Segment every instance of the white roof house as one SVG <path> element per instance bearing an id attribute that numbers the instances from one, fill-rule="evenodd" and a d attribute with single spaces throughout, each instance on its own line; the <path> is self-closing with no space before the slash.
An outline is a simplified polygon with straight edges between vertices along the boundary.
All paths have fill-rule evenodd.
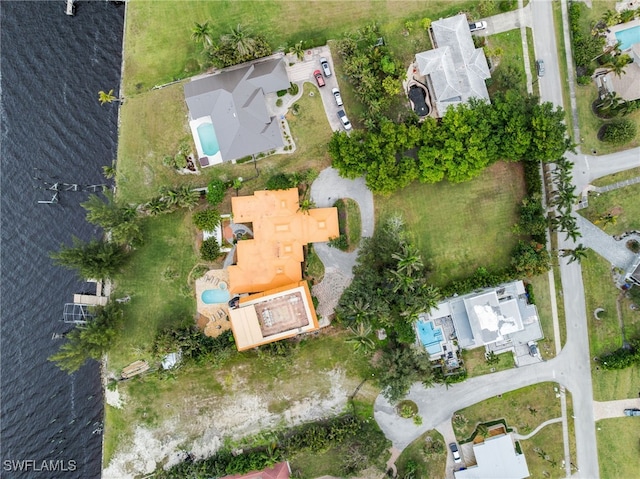
<path id="1" fill-rule="evenodd" d="M 477 463 L 477 465 L 466 469 L 454 472 L 455 479 L 523 479 L 530 476 L 525 456 L 516 452 L 512 439 L 510 435 L 502 435 L 487 439 L 483 443 L 475 444 L 473 448 Z"/>
<path id="2" fill-rule="evenodd" d="M 431 26 L 434 49 L 416 54 L 416 65 L 420 75 L 425 77 L 431 93 L 434 98 L 437 115 L 441 117 L 449 107 L 467 101 L 472 97 L 489 100 L 489 96 L 486 85 L 485 80 L 491 77 L 483 49 L 475 47 L 465 13 L 433 22 Z"/>

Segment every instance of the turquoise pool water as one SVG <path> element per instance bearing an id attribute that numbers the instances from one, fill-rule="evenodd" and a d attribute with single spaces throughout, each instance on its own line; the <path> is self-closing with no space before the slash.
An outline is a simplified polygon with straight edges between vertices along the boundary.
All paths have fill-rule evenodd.
<path id="1" fill-rule="evenodd" d="M 640 43 L 640 26 L 636 26 L 634 27 L 619 31 L 615 33 L 617 40 L 621 42 L 620 50 L 622 51 L 629 49 L 632 45 L 636 43 Z"/>
<path id="2" fill-rule="evenodd" d="M 435 327 L 432 321 L 425 322 L 423 321 L 418 321 L 417 324 L 418 335 L 420 340 L 430 354 L 437 354 L 442 352 L 442 347 L 440 343 L 442 339 L 442 330 Z"/>
<path id="3" fill-rule="evenodd" d="M 216 155 L 219 151 L 219 147 L 215 131 L 211 123 L 204 123 L 197 127 L 198 136 L 204 152 L 208 156 Z"/>
<path id="4" fill-rule="evenodd" d="M 209 304 L 224 303 L 230 300 L 230 295 L 228 289 L 216 289 L 210 289 L 203 292 L 201 296 L 202 300 L 205 304 Z"/>

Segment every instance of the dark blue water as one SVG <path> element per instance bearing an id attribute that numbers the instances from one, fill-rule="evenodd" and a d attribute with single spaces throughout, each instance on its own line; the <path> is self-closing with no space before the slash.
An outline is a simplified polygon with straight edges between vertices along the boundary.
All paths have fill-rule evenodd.
<path id="1" fill-rule="evenodd" d="M 72 375 L 60 371 L 46 359 L 57 350 L 62 341 L 52 339 L 52 334 L 65 332 L 70 327 L 61 322 L 64 302 L 71 302 L 74 294 L 87 288 L 73 272 L 53 266 L 48 254 L 62 243 L 70 244 L 72 234 L 86 241 L 101 234 L 98 230 L 84 221 L 84 211 L 79 204 L 86 199 L 87 193 L 62 193 L 58 205 L 38 205 L 36 201 L 50 199 L 48 192 L 33 188 L 43 183 L 33 179 L 34 173 L 45 180 L 53 175 L 63 182 L 85 184 L 104 183 L 101 167 L 109 164 L 116 155 L 117 129 L 117 104 L 100 106 L 96 98 L 99 90 L 119 90 L 124 7 L 105 1 L 79 2 L 75 18 L 66 16 L 64 0 L 43 2 L 2 0 L 0 4 L 0 120 L 0 192 L 1 196 L 0 295 L 0 478 L 95 478 L 100 476 L 101 462 L 103 405 L 98 365 L 94 362 Z"/>

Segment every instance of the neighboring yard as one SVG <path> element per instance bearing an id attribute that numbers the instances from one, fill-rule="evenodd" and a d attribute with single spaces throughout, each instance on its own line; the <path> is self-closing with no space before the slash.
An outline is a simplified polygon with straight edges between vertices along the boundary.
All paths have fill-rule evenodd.
<path id="1" fill-rule="evenodd" d="M 591 182 L 592 185 L 601 187 L 613 184 L 622 181 L 638 177 L 640 176 L 640 167 L 637 167 L 618 173 L 606 176 L 595 180 Z"/>
<path id="2" fill-rule="evenodd" d="M 503 353 L 496 356 L 500 361 L 496 364 L 488 364 L 485 358 L 485 347 L 481 347 L 470 350 L 462 350 L 462 358 L 469 377 L 477 376 L 481 375 L 513 368 L 515 364 L 514 358 L 512 353 Z"/>
<path id="3" fill-rule="evenodd" d="M 128 451 L 140 457 L 147 455 L 143 447 L 152 447 L 151 437 L 169 444 L 169 450 L 212 451 L 224 436 L 232 436 L 236 439 L 256 434 L 260 431 L 337 414 L 346 408 L 347 396 L 353 393 L 363 378 L 371 378 L 372 370 L 366 355 L 354 354 L 352 345 L 346 342 L 344 333 L 326 331 L 322 334 L 302 341 L 283 355 L 275 355 L 266 351 L 233 352 L 218 364 L 204 364 L 179 368 L 175 373 L 159 375 L 153 373 L 118 384 L 119 393 L 127 399 L 123 410 L 106 406 L 105 443 L 105 464 L 117 456 L 116 462 L 126 461 Z M 371 382 L 366 382 L 355 397 L 366 410 L 371 407 L 379 391 Z M 133 434 L 136 426 L 144 427 L 149 431 L 142 436 Z M 163 453 L 156 447 L 158 455 Z"/>
<path id="4" fill-rule="evenodd" d="M 172 168 L 163 165 L 163 156 L 176 154 L 179 142 L 184 139 L 193 142 L 188 126 L 186 105 L 181 84 L 142 94 L 126 101 L 122 108 L 122 123 L 127 126 L 120 129 L 118 161 L 118 197 L 127 202 L 146 202 L 158 193 L 160 187 L 187 184 L 204 187 L 212 177 L 231 179 L 242 176 L 245 180 L 239 194 L 247 194 L 263 187 L 270 174 L 281 171 L 291 172 L 314 168 L 319 171 L 330 164 L 326 146 L 332 133 L 319 95 L 309 96 L 310 92 L 317 92 L 316 88 L 307 82 L 301 97 L 297 102 L 300 106 L 298 115 L 288 114 L 287 118 L 297 149 L 293 154 L 279 155 L 259 159 L 256 165 L 252 162 L 233 165 L 229 163 L 201 169 L 201 175 L 180 175 Z M 261 174 L 256 179 L 256 166 Z"/>
<path id="5" fill-rule="evenodd" d="M 532 284 L 536 307 L 538 312 L 544 336 L 543 340 L 538 341 L 539 349 L 543 359 L 547 360 L 556 356 L 552 313 L 551 310 L 549 279 L 547 273 L 527 279 L 527 282 Z M 564 317 L 559 317 L 559 324 L 564 323 Z"/>
<path id="6" fill-rule="evenodd" d="M 356 249 L 360 243 L 362 226 L 359 207 L 357 202 L 348 198 L 340 199 L 333 205 L 338 209 L 339 229 L 340 235 L 344 235 L 347 240 L 348 247 L 346 251 L 350 252 Z"/>
<path id="7" fill-rule="evenodd" d="M 445 181 L 435 184 L 421 184 L 417 182 L 389 196 L 376 198 L 376 218 L 378 223 L 389 215 L 397 212 L 401 213 L 426 264 L 431 267 L 430 280 L 435 285 L 442 286 L 452 281 L 470 276 L 478 267 L 503 268 L 510 264 L 511 252 L 517 242 L 517 237 L 511 233 L 511 227 L 519 221 L 519 204 L 525 193 L 522 164 L 499 162 L 489 167 L 477 178 L 469 182 L 454 184 Z"/>
<path id="8" fill-rule="evenodd" d="M 587 257 L 582 260 L 582 267 L 585 290 L 590 343 L 590 353 L 592 358 L 604 352 L 609 352 L 618 348 L 622 345 L 621 334 L 616 313 L 616 298 L 620 292 L 613 284 L 609 263 L 592 251 L 589 251 Z M 596 364 L 592 362 L 591 367 L 593 382 L 594 400 L 601 401 L 636 397 L 640 380 L 640 366 L 635 366 L 620 370 L 611 370 L 607 371 L 597 368 Z M 635 334 L 640 323 L 640 312 L 631 310 L 629 301 L 624 299 L 622 309 L 626 335 Z M 605 312 L 599 314 L 600 320 L 596 320 L 593 314 L 596 308 L 604 308 Z"/>
<path id="9" fill-rule="evenodd" d="M 637 477 L 640 470 L 640 417 L 626 417 L 601 420 L 596 423 L 597 435 L 598 457 L 600 469 L 600 475 L 603 479 L 616 478 L 626 478 Z"/>
<path id="10" fill-rule="evenodd" d="M 444 443 L 442 435 L 437 430 L 430 430 L 425 433 L 415 440 L 404 450 L 395 463 L 398 471 L 398 477 L 407 477 L 408 463 L 412 462 L 416 465 L 414 478 L 444 479 L 445 475 L 445 469 L 448 451 L 448 445 Z"/>
<path id="11" fill-rule="evenodd" d="M 588 208 L 578 210 L 580 214 L 609 234 L 616 235 L 633 230 L 640 230 L 640 183 L 599 194 L 589 193 L 589 204 Z M 607 215 L 612 215 L 615 219 L 615 224 L 606 220 Z"/>
<path id="12" fill-rule="evenodd" d="M 556 396 L 555 388 L 559 388 L 558 384 L 546 382 L 524 388 L 492 398 L 459 411 L 454 416 L 453 424 L 457 439 L 463 441 L 470 437 L 477 424 L 502 419 L 506 420 L 507 426 L 520 434 L 525 435 L 531 432 L 542 422 L 561 416 L 560 401 Z M 562 465 L 564 454 L 562 432 L 562 424 L 549 424 L 528 440 L 519 440 L 532 477 L 542 477 L 559 478 L 564 477 L 564 469 Z M 571 412 L 571 395 L 567 394 L 568 408 Z M 570 428 L 573 422 L 569 418 Z"/>
<path id="13" fill-rule="evenodd" d="M 491 53 L 498 49 L 503 52 L 498 56 L 494 56 L 486 55 L 491 68 L 496 67 L 491 73 L 492 78 L 488 82 L 488 90 L 491 97 L 498 91 L 504 91 L 507 87 L 515 89 L 525 96 L 527 92 L 525 70 L 521 36 L 519 29 L 514 29 L 503 33 L 495 34 L 487 37 L 487 50 Z M 531 71 L 535 72 L 535 68 Z"/>
<path id="14" fill-rule="evenodd" d="M 340 38 L 344 33 L 361 28 L 371 22 L 378 22 L 389 46 L 404 62 L 426 44 L 419 22 L 424 16 L 436 20 L 464 11 L 473 19 L 499 12 L 496 3 L 487 3 L 482 14 L 478 11 L 479 5 L 473 1 L 458 2 L 434 0 L 426 4 L 418 0 L 403 1 L 400 9 L 397 2 L 368 0 L 355 2 L 326 1 L 321 4 L 290 1 L 275 1 L 209 2 L 187 1 L 159 2 L 133 1 L 128 5 L 125 44 L 124 92 L 126 97 L 165 83 L 197 73 L 202 66 L 203 58 L 199 47 L 190 37 L 194 24 L 209 21 L 215 39 L 240 23 L 250 31 L 264 35 L 274 49 L 280 49 L 300 41 L 305 41 L 305 47 L 323 45 L 327 40 Z"/>

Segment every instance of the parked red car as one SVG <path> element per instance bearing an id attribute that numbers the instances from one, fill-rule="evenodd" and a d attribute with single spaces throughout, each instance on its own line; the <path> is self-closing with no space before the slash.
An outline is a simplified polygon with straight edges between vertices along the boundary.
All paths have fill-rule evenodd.
<path id="1" fill-rule="evenodd" d="M 325 81 L 322 74 L 320 70 L 315 70 L 313 74 L 319 87 L 324 87 L 325 85 Z"/>

